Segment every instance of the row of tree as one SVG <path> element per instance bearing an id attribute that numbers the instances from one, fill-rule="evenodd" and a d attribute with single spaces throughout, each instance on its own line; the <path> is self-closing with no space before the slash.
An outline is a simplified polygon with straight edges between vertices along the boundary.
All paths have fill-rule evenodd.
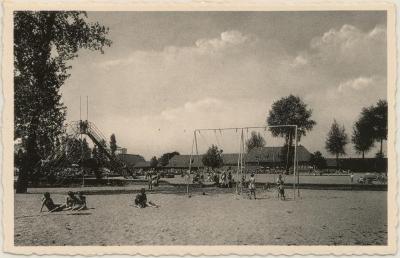
<path id="1" fill-rule="evenodd" d="M 383 149 L 383 141 L 387 139 L 387 102 L 383 100 L 379 100 L 375 106 L 366 107 L 362 109 L 359 119 L 354 123 L 352 137 L 351 135 L 351 140 L 354 145 L 354 148 L 356 152 L 362 155 L 363 159 L 366 153 L 374 146 L 375 142 L 380 142 L 380 149 L 376 156 L 378 158 L 384 158 Z M 335 156 L 338 164 L 339 156 L 346 154 L 345 146 L 349 143 L 349 138 L 345 130 L 344 125 L 340 126 L 335 119 L 329 132 L 325 143 L 325 147 L 327 151 Z"/>
<path id="2" fill-rule="evenodd" d="M 154 155 L 150 160 L 150 164 L 149 164 L 151 168 L 162 167 L 166 166 L 169 162 L 170 159 L 177 155 L 180 155 L 180 153 L 176 151 L 172 152 L 164 153 L 161 157 L 157 159 L 156 155 L 155 157 Z"/>
<path id="3" fill-rule="evenodd" d="M 379 100 L 375 106 L 366 107 L 362 109 L 359 119 L 354 124 L 351 140 L 357 153 L 361 154 L 363 159 L 366 153 L 373 147 L 375 142 L 380 142 L 380 150 L 376 155 L 377 158 L 383 158 L 383 141 L 387 139 L 387 102 L 384 100 Z M 297 141 L 300 141 L 302 136 L 306 136 L 307 132 L 311 131 L 316 122 L 311 119 L 312 111 L 299 97 L 291 95 L 274 102 L 267 118 L 267 124 L 272 125 L 297 125 Z M 327 151 L 335 156 L 337 161 L 337 165 L 339 165 L 339 156 L 347 154 L 345 148 L 349 141 L 348 136 L 343 125 L 341 127 L 334 118 L 334 120 L 325 142 L 325 147 Z M 285 158 L 286 171 L 288 171 L 293 161 L 294 155 L 294 149 L 295 131 L 294 127 L 270 127 L 269 129 L 274 137 L 283 137 L 285 142 L 281 152 L 281 159 Z M 213 144 L 204 155 L 202 160 L 204 165 L 214 168 L 222 165 L 222 150 Z M 253 131 L 250 137 L 246 142 L 246 151 L 249 152 L 254 148 L 265 146 L 266 142 L 261 134 Z M 318 150 L 311 157 L 310 163 L 321 169 L 326 166 L 326 160 Z"/>

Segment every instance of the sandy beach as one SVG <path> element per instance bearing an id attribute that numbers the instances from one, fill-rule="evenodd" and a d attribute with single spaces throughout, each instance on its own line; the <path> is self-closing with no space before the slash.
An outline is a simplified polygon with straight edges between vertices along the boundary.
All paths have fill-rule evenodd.
<path id="1" fill-rule="evenodd" d="M 41 194 L 15 194 L 15 245 L 23 246 L 30 245 L 187 245 L 385 245 L 387 241 L 387 191 L 337 191 L 301 190 L 301 199 L 281 201 L 277 199 L 274 192 L 260 191 L 258 193 L 259 200 L 252 200 L 229 193 L 209 193 L 205 196 L 195 192 L 190 199 L 183 194 L 153 192 L 148 194 L 148 199 L 160 205 L 160 208 L 151 208 L 139 209 L 132 206 L 134 194 L 92 195 L 87 196 L 89 209 L 84 211 L 65 211 L 51 214 L 39 213 Z M 64 202 L 64 194 L 53 194 L 52 198 L 57 203 Z"/>

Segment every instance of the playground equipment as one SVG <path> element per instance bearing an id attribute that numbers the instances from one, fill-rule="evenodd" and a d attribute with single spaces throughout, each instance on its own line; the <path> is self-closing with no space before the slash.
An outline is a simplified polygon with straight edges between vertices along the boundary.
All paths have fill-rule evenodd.
<path id="1" fill-rule="evenodd" d="M 68 157 L 71 157 L 78 149 L 83 147 L 83 136 L 87 136 L 93 143 L 109 160 L 110 167 L 111 171 L 124 177 L 133 176 L 132 172 L 126 164 L 117 156 L 112 154 L 108 145 L 106 138 L 96 126 L 93 122 L 88 121 L 88 97 L 87 100 L 87 120 L 81 120 L 81 100 L 80 103 L 80 121 L 74 121 L 66 125 L 66 130 L 65 141 L 63 141 L 59 149 L 41 162 L 41 167 L 46 169 L 47 165 L 51 164 L 52 170 L 61 170 L 66 169 Z M 80 158 L 79 164 L 74 164 L 81 168 L 83 164 L 83 157 Z M 82 184 L 84 185 L 84 174 L 83 172 Z"/>
<path id="2" fill-rule="evenodd" d="M 293 181 L 293 198 L 297 197 L 296 196 L 296 188 L 297 190 L 297 196 L 300 197 L 300 192 L 298 187 L 299 181 L 299 175 L 297 170 L 298 164 L 297 152 L 298 138 L 298 130 L 297 125 L 269 125 L 271 126 L 255 127 L 249 127 L 227 128 L 218 128 L 196 129 L 194 130 L 193 135 L 192 147 L 190 156 L 188 176 L 189 178 L 195 161 L 193 157 L 195 155 L 196 159 L 200 159 L 199 153 L 198 138 L 199 135 L 206 143 L 208 147 L 210 146 L 203 136 L 203 132 L 209 131 L 210 132 L 214 132 L 217 147 L 221 147 L 221 140 L 218 139 L 218 133 L 221 137 L 224 131 L 232 131 L 236 133 L 236 137 L 239 138 L 239 146 L 237 146 L 238 150 L 237 165 L 235 181 L 236 181 L 236 187 L 235 192 L 238 193 L 239 191 L 239 183 L 242 177 L 245 176 L 246 170 L 246 155 L 245 144 L 249 137 L 249 130 L 257 129 L 261 129 L 265 132 L 271 128 L 284 127 L 293 128 L 294 132 L 294 148 L 293 171 L 294 180 Z M 286 162 L 287 166 L 289 162 L 289 145 L 288 148 Z M 190 196 L 189 189 L 189 179 L 187 182 L 187 195 Z M 195 160 L 198 167 L 199 165 L 199 160 Z"/>

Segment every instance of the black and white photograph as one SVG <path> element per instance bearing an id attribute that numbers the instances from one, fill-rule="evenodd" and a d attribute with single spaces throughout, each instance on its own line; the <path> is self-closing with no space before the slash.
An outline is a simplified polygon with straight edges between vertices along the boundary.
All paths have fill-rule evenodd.
<path id="1" fill-rule="evenodd" d="M 13 145 L 7 150 L 13 161 L 9 171 L 12 199 L 12 243 L 15 247 L 102 246 L 295 246 L 389 247 L 395 243 L 390 238 L 390 180 L 395 178 L 394 129 L 394 98 L 389 96 L 396 88 L 389 76 L 393 69 L 388 50 L 388 11 L 383 8 L 342 10 L 203 10 L 199 11 L 165 10 L 55 10 L 43 8 L 12 11 L 12 81 L 11 90 L 12 108 L 13 131 L 8 133 Z"/>

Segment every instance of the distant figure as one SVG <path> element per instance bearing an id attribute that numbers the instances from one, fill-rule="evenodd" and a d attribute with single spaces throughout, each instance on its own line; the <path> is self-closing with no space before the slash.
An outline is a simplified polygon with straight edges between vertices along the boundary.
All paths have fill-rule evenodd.
<path id="1" fill-rule="evenodd" d="M 276 184 L 277 182 L 277 186 L 278 186 L 282 184 L 284 184 L 284 182 L 281 174 L 279 174 L 278 178 Z"/>
<path id="2" fill-rule="evenodd" d="M 150 172 L 148 175 L 148 189 L 151 190 L 153 189 L 153 180 L 152 175 Z"/>
<path id="3" fill-rule="evenodd" d="M 276 184 L 277 183 L 278 198 L 285 200 L 284 183 L 284 181 L 281 174 L 278 177 Z"/>
<path id="4" fill-rule="evenodd" d="M 353 184 L 354 178 L 354 174 L 352 173 L 351 172 L 350 177 L 351 184 Z"/>
<path id="5" fill-rule="evenodd" d="M 255 183 L 255 178 L 254 173 L 252 173 L 249 180 L 249 189 L 250 191 L 249 196 L 251 200 L 252 195 L 254 195 L 254 199 L 256 199 L 256 195 L 255 190 L 256 190 Z"/>
<path id="6" fill-rule="evenodd" d="M 228 187 L 231 188 L 232 187 L 233 179 L 231 171 L 229 171 L 228 175 L 227 179 L 228 177 Z"/>
<path id="7" fill-rule="evenodd" d="M 64 209 L 65 205 L 58 204 L 54 204 L 54 203 L 51 197 L 49 192 L 45 192 L 43 197 L 42 199 L 42 203 L 40 211 L 41 213 L 45 205 L 48 210 L 48 212 L 55 212 L 63 210 L 63 207 Z"/>
<path id="8" fill-rule="evenodd" d="M 83 192 L 78 192 L 77 195 L 77 202 L 72 209 L 73 210 L 78 210 L 78 211 L 82 210 L 87 209 L 86 197 L 81 193 Z"/>
<path id="9" fill-rule="evenodd" d="M 278 198 L 280 197 L 281 200 L 285 200 L 285 196 L 284 185 L 282 184 L 281 183 L 278 187 Z"/>
<path id="10" fill-rule="evenodd" d="M 145 193 L 145 188 L 141 188 L 140 193 L 136 195 L 135 200 L 135 207 L 139 208 L 152 207 L 158 207 L 157 205 L 149 201 L 148 203 L 147 201 L 147 197 Z"/>
<path id="11" fill-rule="evenodd" d="M 240 183 L 240 193 L 242 193 L 244 188 L 246 187 L 246 182 L 245 175 L 242 175 Z"/>
<path id="12" fill-rule="evenodd" d="M 72 191 L 69 191 L 67 194 L 65 207 L 67 208 L 64 210 L 70 210 L 74 208 L 74 207 L 79 201 Z"/>

